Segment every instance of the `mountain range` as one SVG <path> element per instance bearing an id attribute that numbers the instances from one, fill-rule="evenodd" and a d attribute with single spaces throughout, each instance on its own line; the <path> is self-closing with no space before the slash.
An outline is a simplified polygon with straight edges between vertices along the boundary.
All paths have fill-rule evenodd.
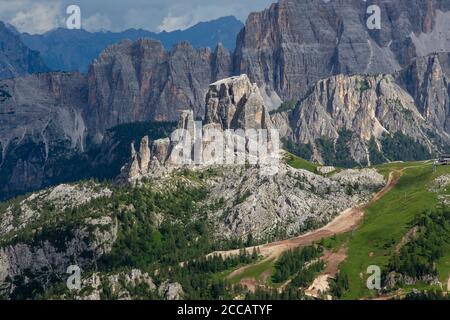
<path id="1" fill-rule="evenodd" d="M 0 79 L 16 77 L 38 72 L 44 72 L 49 71 L 38 51 L 31 50 L 31 49 L 22 43 L 19 36 L 11 31 L 4 23 L 0 22 Z"/>
<path id="2" fill-rule="evenodd" d="M 450 167 L 433 165 L 432 161 L 386 163 L 375 167 L 346 169 L 314 164 L 276 148 L 267 150 L 279 161 L 270 165 L 276 171 L 264 171 L 264 162 L 225 165 L 213 163 L 225 155 L 238 158 L 247 153 L 256 142 L 251 135 L 235 135 L 224 144 L 224 154 L 204 152 L 199 166 L 177 160 L 194 160 L 193 150 L 199 141 L 204 148 L 212 143 L 209 139 L 183 143 L 192 150 L 181 156 L 177 136 L 154 137 L 155 128 L 140 128 L 140 143 L 132 142 L 128 159 L 117 178 L 106 182 L 92 180 L 54 186 L 0 204 L 0 299 L 104 300 L 159 299 L 169 300 L 216 299 L 251 300 L 258 299 L 396 299 L 403 298 L 430 299 L 449 298 L 444 288 L 450 288 L 449 269 L 449 211 L 444 208 L 449 203 Z M 210 85 L 206 97 L 203 136 L 210 130 L 275 128 L 259 88 L 245 74 L 220 80 Z M 367 81 L 371 84 L 378 82 L 382 96 L 389 93 L 403 95 L 392 88 L 395 84 L 391 76 L 378 76 Z M 197 132 L 193 110 L 182 110 L 177 128 Z M 376 266 L 382 271 L 379 286 L 373 289 L 367 286 L 370 275 L 367 266 Z M 323 86 L 339 82 L 342 87 L 362 80 L 353 76 L 341 80 L 338 76 L 324 80 Z M 79 286 L 72 285 L 70 273 L 79 269 Z M 242 149 L 235 149 L 234 139 L 243 139 Z M 134 127 L 129 126 L 117 131 L 130 132 Z"/>
<path id="3" fill-rule="evenodd" d="M 59 175 L 53 167 L 46 164 L 79 155 L 102 144 L 107 130 L 124 124 L 143 121 L 176 121 L 180 109 L 193 109 L 195 119 L 205 116 L 205 97 L 210 83 L 228 76 L 246 74 L 260 89 L 264 101 L 284 139 L 297 145 L 290 150 L 310 160 L 333 165 L 344 164 L 348 166 L 375 163 L 391 160 L 420 159 L 447 150 L 449 143 L 449 128 L 447 121 L 449 110 L 449 3 L 440 1 L 374 1 L 382 10 L 382 30 L 368 30 L 366 26 L 367 4 L 357 0 L 337 2 L 281 0 L 262 12 L 251 14 L 238 36 L 234 53 L 220 44 L 213 49 L 198 49 L 186 42 L 174 45 L 169 51 L 158 41 L 146 39 L 122 41 L 107 48 L 90 64 L 87 76 L 76 73 L 51 73 L 1 81 L 2 99 L 0 107 L 0 121 L 5 124 L 0 133 L 2 156 L 1 174 L 4 178 L 3 193 L 11 195 L 51 184 Z M 21 152 L 23 145 L 34 152 Z M 62 29 L 54 34 L 65 34 Z"/>
<path id="4" fill-rule="evenodd" d="M 134 41 L 145 38 L 159 40 L 168 51 L 176 44 L 185 41 L 189 42 L 194 48 L 215 48 L 218 43 L 222 43 L 227 48 L 232 51 L 235 47 L 236 41 L 236 36 L 243 26 L 243 24 L 233 16 L 229 16 L 206 22 L 201 22 L 185 30 L 178 30 L 170 32 L 166 32 L 156 33 L 141 29 L 130 29 L 120 32 L 90 32 L 80 29 L 81 30 L 61 28 L 50 31 L 44 34 L 32 34 L 24 33 L 19 35 L 24 44 L 33 50 L 40 52 L 42 58 L 45 64 L 53 71 L 77 71 L 81 73 L 87 73 L 91 62 L 105 49 L 109 46 L 124 40 L 130 40 Z"/>
<path id="5" fill-rule="evenodd" d="M 6 79 L 0 80 L 0 200 L 10 199 L 0 203 L 0 299 L 195 299 L 380 299 L 403 298 L 447 298 L 450 287 L 449 263 L 450 259 L 450 169 L 447 157 L 434 158 L 450 150 L 450 2 L 435 0 L 378 0 L 366 1 L 280 0 L 262 12 L 252 13 L 238 33 L 235 46 L 219 44 L 216 36 L 211 42 L 208 24 L 196 25 L 192 43 L 184 41 L 174 44 L 149 38 L 121 39 L 107 44 L 118 34 L 60 30 L 32 38 L 41 46 L 41 54 L 28 48 L 22 35 L 0 24 L 0 58 Z M 255 137 L 235 130 L 277 129 L 268 135 L 267 150 L 242 162 L 224 165 L 218 158 L 242 159 L 256 144 Z M 206 137 L 209 129 L 226 134 L 223 153 L 209 150 L 216 138 L 183 142 L 183 152 L 178 148 L 179 136 L 170 134 L 177 129 L 188 130 L 192 137 Z M 378 5 L 382 13 L 380 30 L 367 29 L 368 5 Z M 80 289 L 65 285 L 73 265 L 81 270 Z M 47 59 L 79 71 L 48 71 L 44 63 Z M 381 280 L 373 290 L 369 285 L 372 267 L 379 267 Z M 213 33 L 223 35 L 223 21 L 236 22 L 234 18 L 223 18 Z M 69 34 L 85 39 L 70 47 Z M 65 43 L 76 53 L 64 58 Z M 202 147 L 201 162 L 196 164 L 196 147 Z M 276 149 L 278 133 L 284 148 Z M 199 48 L 196 43 L 208 43 L 207 48 Z M 128 31 L 135 36 L 143 31 Z"/>

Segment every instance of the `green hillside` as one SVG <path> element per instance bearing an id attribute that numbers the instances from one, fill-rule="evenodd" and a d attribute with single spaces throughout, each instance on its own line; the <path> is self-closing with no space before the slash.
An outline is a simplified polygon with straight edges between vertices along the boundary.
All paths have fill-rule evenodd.
<path id="1" fill-rule="evenodd" d="M 396 163 L 378 167 L 380 172 L 395 172 L 402 175 L 397 185 L 388 193 L 378 201 L 368 207 L 365 211 L 365 216 L 363 224 L 351 234 L 341 235 L 336 243 L 345 244 L 348 248 L 348 257 L 339 270 L 349 278 L 349 290 L 344 294 L 343 299 L 355 299 L 375 296 L 376 292 L 367 290 L 366 284 L 367 276 L 367 267 L 371 265 L 379 265 L 382 270 L 386 268 L 389 261 L 402 239 L 409 231 L 415 218 L 426 210 L 435 211 L 438 206 L 438 193 L 430 192 L 429 189 L 434 179 L 442 175 L 450 173 L 450 167 L 445 166 L 439 167 L 434 173 L 432 163 Z M 449 277 L 450 256 L 448 253 L 439 260 L 438 267 L 439 277 L 442 282 Z M 441 194 L 450 194 L 447 190 L 443 190 Z"/>
<path id="2" fill-rule="evenodd" d="M 420 247 L 433 240 L 426 237 L 430 233 L 418 231 L 416 238 L 407 240 L 406 236 L 421 215 L 427 217 L 444 208 L 442 202 L 439 198 L 450 196 L 450 190 L 447 186 L 439 190 L 430 191 L 436 178 L 446 175 L 450 175 L 450 166 L 438 166 L 434 172 L 432 162 L 398 162 L 375 166 L 377 170 L 387 178 L 391 174 L 393 178 L 398 180 L 393 189 L 382 197 L 365 208 L 365 216 L 361 225 L 352 232 L 331 237 L 320 242 L 325 248 L 335 250 L 342 248 L 347 248 L 347 257 L 339 268 L 340 275 L 337 282 L 342 286 L 347 287 L 341 290 L 342 295 L 334 298 L 345 299 L 353 299 L 374 298 L 378 296 L 378 292 L 367 288 L 366 282 L 368 277 L 367 268 L 372 265 L 380 266 L 384 277 L 389 269 L 389 265 L 402 247 L 407 248 L 408 242 L 419 241 L 411 245 L 413 250 L 417 250 L 416 256 L 412 256 L 412 266 L 420 269 L 422 256 L 427 256 L 426 247 Z M 438 237 L 438 248 L 441 254 L 433 263 L 436 267 L 437 277 L 445 290 L 450 274 L 450 242 L 444 241 L 450 238 L 450 221 L 446 220 L 443 224 L 443 228 L 438 229 L 433 225 L 434 237 Z M 233 283 L 237 282 L 243 278 L 252 278 L 269 288 L 276 288 L 269 277 L 266 283 L 261 283 L 262 274 L 271 271 L 280 260 L 276 261 L 271 260 L 253 264 L 242 273 L 232 279 Z M 414 288 L 421 290 L 435 289 L 436 287 L 419 281 L 414 285 L 406 286 L 383 294 L 390 296 L 399 292 L 403 297 Z M 298 157 L 289 154 L 286 158 L 287 163 L 295 168 L 304 169 L 311 171 L 316 170 L 316 166 Z M 330 280 L 331 287 L 335 286 L 335 280 Z M 300 268 L 297 272 L 304 272 Z"/>

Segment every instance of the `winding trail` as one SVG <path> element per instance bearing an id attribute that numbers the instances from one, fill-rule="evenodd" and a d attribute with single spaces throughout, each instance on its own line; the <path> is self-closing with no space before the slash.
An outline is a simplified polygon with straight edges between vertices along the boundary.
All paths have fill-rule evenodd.
<path id="1" fill-rule="evenodd" d="M 396 186 L 403 174 L 405 170 L 433 164 L 432 160 L 423 162 L 419 165 L 414 165 L 396 169 L 392 168 L 389 174 L 387 184 L 378 192 L 373 197 L 369 202 L 362 206 L 351 208 L 345 210 L 324 227 L 309 232 L 300 236 L 285 240 L 270 243 L 262 245 L 245 248 L 248 253 L 252 253 L 254 249 L 258 249 L 263 258 L 256 263 L 239 268 L 228 275 L 226 279 L 230 279 L 240 275 L 247 270 L 258 266 L 269 261 L 276 261 L 283 252 L 297 248 L 307 246 L 326 238 L 356 230 L 364 218 L 364 211 L 370 206 L 378 201 Z M 257 278 L 259 279 L 249 278 L 244 278 L 240 280 L 240 284 L 245 286 L 252 291 L 258 286 L 266 286 L 267 274 L 269 274 L 269 269 Z M 226 251 L 216 251 L 207 256 L 216 255 L 221 255 L 223 258 L 239 254 L 241 250 L 238 249 Z M 329 270 L 327 277 L 336 273 L 337 270 Z M 341 257 L 338 257 L 337 265 L 332 268 L 337 268 L 341 261 Z"/>
<path id="2" fill-rule="evenodd" d="M 324 238 L 328 238 L 332 236 L 349 232 L 355 230 L 359 225 L 363 219 L 364 215 L 364 211 L 367 207 L 376 202 L 396 186 L 401 176 L 404 169 L 390 172 L 387 184 L 378 192 L 374 196 L 371 201 L 363 206 L 348 209 L 344 211 L 328 224 L 323 227 L 300 236 L 285 240 L 274 242 L 259 246 L 246 248 L 245 250 L 250 253 L 256 248 L 259 249 L 260 253 L 264 258 L 255 264 L 248 265 L 240 268 L 234 271 L 228 275 L 228 279 L 238 276 L 248 269 L 273 259 L 277 259 L 283 252 L 297 248 L 307 246 L 319 241 Z M 219 251 L 214 252 L 209 255 L 220 255 L 225 258 L 231 256 L 240 254 L 240 250 Z"/>

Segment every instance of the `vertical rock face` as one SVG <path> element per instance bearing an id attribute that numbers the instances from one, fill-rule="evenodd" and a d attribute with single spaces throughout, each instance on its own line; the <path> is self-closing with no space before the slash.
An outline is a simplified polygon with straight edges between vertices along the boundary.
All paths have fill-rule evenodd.
<path id="1" fill-rule="evenodd" d="M 205 118 L 206 124 L 213 123 L 221 124 L 222 129 L 266 129 L 272 126 L 269 115 L 260 91 L 256 85 L 251 83 L 247 75 L 243 75 L 224 79 L 211 84 L 206 99 L 206 113 Z"/>
<path id="2" fill-rule="evenodd" d="M 235 130 L 260 129 L 272 129 L 273 125 L 261 94 L 256 84 L 252 84 L 246 74 L 241 76 L 228 78 L 218 81 L 210 85 L 206 100 L 206 115 L 203 129 L 197 128 L 194 119 L 194 112 L 190 110 L 181 111 L 178 127 L 190 134 L 188 140 L 182 131 L 178 131 L 169 138 L 154 141 L 151 148 L 153 157 L 149 162 L 148 137 L 142 139 L 139 153 L 135 152 L 133 144 L 130 162 L 123 167 L 119 180 L 120 183 L 135 182 L 146 175 L 153 173 L 155 168 L 160 169 L 160 164 L 166 168 L 174 168 L 186 165 L 192 166 L 196 165 L 205 166 L 218 163 L 218 158 L 222 158 L 219 162 L 224 163 L 223 158 L 230 158 L 246 156 L 250 144 L 262 143 L 257 136 L 240 135 L 224 130 L 231 129 Z M 268 157 L 273 155 L 270 151 L 277 147 L 272 142 L 272 132 L 267 132 L 266 142 L 269 152 L 264 155 L 260 153 L 251 156 L 259 156 L 259 164 L 262 156 Z M 209 153 L 204 150 L 214 144 L 215 138 L 224 143 L 220 147 L 221 151 Z M 238 139 L 244 150 L 235 150 L 235 144 Z M 194 154 L 195 146 L 201 146 L 203 152 L 199 154 Z M 223 133 L 223 141 L 214 135 L 219 132 Z M 197 139 L 197 130 L 201 131 L 202 140 Z M 198 164 L 196 156 L 201 157 L 202 162 Z"/>
<path id="3" fill-rule="evenodd" d="M 190 110 L 183 110 L 181 112 L 179 121 L 178 128 L 183 129 L 188 131 L 191 139 L 195 139 L 195 128 L 194 115 L 192 111 Z"/>
<path id="4" fill-rule="evenodd" d="M 140 149 L 140 167 L 144 174 L 147 173 L 149 164 L 151 160 L 151 153 L 149 147 L 149 140 L 147 136 L 141 140 Z"/>
<path id="5" fill-rule="evenodd" d="M 350 74 L 359 73 L 369 74 L 392 73 L 406 66 L 416 57 L 427 55 L 433 52 L 450 51 L 450 40 L 448 36 L 450 32 L 450 2 L 435 0 L 413 1 L 407 0 L 389 1 L 375 0 L 368 3 L 360 0 L 334 1 L 327 2 L 320 0 L 303 1 L 293 0 L 281 0 L 268 9 L 258 13 L 253 13 L 247 18 L 246 27 L 239 33 L 235 58 L 235 72 L 245 73 L 260 86 L 267 85 L 268 90 L 275 90 L 284 101 L 302 97 L 310 86 L 319 80 L 338 73 Z M 366 11 L 369 4 L 376 4 L 380 6 L 382 14 L 382 30 L 368 30 L 366 26 L 367 15 Z"/>
<path id="6" fill-rule="evenodd" d="M 39 74 L 0 81 L 0 182 L 0 198 L 2 198 L 46 186 L 56 178 L 62 179 L 70 175 L 60 163 L 71 155 L 81 152 L 85 149 L 86 124 L 82 116 L 82 110 L 87 101 L 87 86 L 86 79 L 78 74 L 51 73 L 49 74 Z"/>
<path id="7" fill-rule="evenodd" d="M 294 130 L 293 135 L 294 140 L 303 144 L 310 144 L 315 147 L 317 139 L 324 137 L 333 141 L 337 140 L 342 130 L 351 131 L 352 135 L 349 147 L 351 157 L 361 163 L 370 163 L 368 143 L 372 138 L 378 143 L 384 134 L 391 134 L 400 132 L 427 147 L 430 151 L 434 151 L 436 147 L 431 138 L 437 136 L 446 144 L 450 143 L 449 135 L 434 126 L 419 110 L 413 97 L 398 85 L 394 77 L 390 75 L 368 76 L 350 76 L 338 75 L 318 82 L 313 88 L 312 92 L 297 107 L 293 112 L 290 120 Z M 321 156 L 315 148 L 314 159 L 321 162 Z"/>
<path id="8" fill-rule="evenodd" d="M 214 48 L 219 43 L 223 43 L 225 47 L 230 50 L 234 50 L 236 42 L 236 36 L 243 26 L 243 23 L 232 16 L 229 16 L 206 22 L 202 22 L 185 30 L 169 32 L 155 33 L 141 29 L 130 29 L 119 32 L 89 32 L 83 29 L 78 30 L 74 29 L 60 28 L 41 34 L 19 34 L 20 38 L 28 47 L 39 52 L 47 66 L 52 70 L 87 73 L 91 62 L 98 57 L 101 52 L 109 46 L 127 39 L 135 41 L 139 39 L 145 38 L 158 40 L 162 42 L 165 48 L 170 49 L 173 45 L 182 41 L 188 41 L 194 48 L 202 48 L 207 47 Z"/>
<path id="9" fill-rule="evenodd" d="M 228 74 L 231 69 L 231 58 L 227 50 L 222 46 L 218 46 L 213 54 L 209 49 L 195 50 L 190 44 L 184 43 L 175 46 L 172 51 L 166 52 L 160 42 L 149 40 L 139 40 L 135 42 L 126 41 L 106 49 L 92 65 L 89 72 L 89 107 L 86 111 L 87 117 L 92 119 L 92 128 L 100 132 L 115 125 L 130 122 L 148 120 L 174 120 L 178 118 L 178 110 L 188 108 L 194 111 L 194 116 L 204 116 L 204 99 L 207 90 L 208 84 Z"/>
<path id="10" fill-rule="evenodd" d="M 249 16 L 245 27 L 238 37 L 236 52 L 233 56 L 219 44 L 212 53 L 209 49 L 195 49 L 184 42 L 167 52 L 159 42 L 150 40 L 125 41 L 106 49 L 92 65 L 86 78 L 76 74 L 59 74 L 39 75 L 0 82 L 0 197 L 39 188 L 58 179 L 63 182 L 67 170 L 58 166 L 62 155 L 85 149 L 84 138 L 87 134 L 99 143 L 107 129 L 119 124 L 150 120 L 177 120 L 181 110 L 193 110 L 193 120 L 204 116 L 208 126 L 223 128 L 264 128 L 274 124 L 283 136 L 289 136 L 300 142 L 312 141 L 322 135 L 334 140 L 342 127 L 354 130 L 359 142 L 352 146 L 356 159 L 367 159 L 365 142 L 370 136 L 378 137 L 384 130 L 392 132 L 394 127 L 429 145 L 422 130 L 436 131 L 441 145 L 445 145 L 450 129 L 449 119 L 450 29 L 450 2 L 437 0 L 375 0 L 367 2 L 359 0 L 333 1 L 313 0 L 281 0 L 268 9 Z M 38 58 L 0 24 L 0 78 L 43 70 Z M 170 157 L 171 141 L 167 139 L 149 144 L 149 162 L 156 158 L 161 165 Z M 285 101 L 308 97 L 293 114 L 278 113 L 270 119 L 267 115 L 270 105 L 280 105 L 280 97 Z M 379 4 L 382 14 L 382 30 L 368 30 L 366 9 L 369 4 Z M 371 90 L 351 90 L 356 78 L 339 78 L 336 74 L 372 74 Z M 406 90 L 413 103 L 391 93 L 402 91 L 390 84 L 388 88 L 376 78 L 379 73 L 394 74 L 399 85 Z M 394 107 L 392 100 L 398 98 L 413 111 L 413 123 Z M 251 82 L 240 76 L 208 86 L 217 80 L 246 73 Z"/>
<path id="11" fill-rule="evenodd" d="M 129 175 L 130 179 L 134 179 L 140 175 L 141 171 L 141 167 L 138 154 L 137 153 L 134 147 L 134 143 L 132 143 L 131 146 L 131 160 L 129 170 Z"/>
<path id="12" fill-rule="evenodd" d="M 38 52 L 31 50 L 21 42 L 19 36 L 10 31 L 1 21 L 0 23 L 0 79 L 4 79 L 40 72 L 44 72 L 48 71 Z"/>
<path id="13" fill-rule="evenodd" d="M 410 66 L 397 75 L 398 81 L 414 98 L 420 112 L 429 123 L 438 130 L 443 132 L 450 133 L 450 53 L 443 54 L 435 54 L 425 57 L 416 59 Z"/>

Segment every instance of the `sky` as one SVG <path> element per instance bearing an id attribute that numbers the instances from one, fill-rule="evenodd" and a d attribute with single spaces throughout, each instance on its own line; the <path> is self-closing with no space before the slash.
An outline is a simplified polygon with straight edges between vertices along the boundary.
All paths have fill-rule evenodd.
<path id="1" fill-rule="evenodd" d="M 27 32 L 32 34 L 43 33 L 58 27 L 65 27 L 68 16 L 65 11 L 69 5 L 78 5 L 81 10 L 81 27 L 89 31 L 99 31 L 103 30 L 120 31 L 131 28 L 140 28 L 152 31 L 171 31 L 179 29 L 185 29 L 199 22 L 212 20 L 224 16 L 233 15 L 244 22 L 250 12 L 259 11 L 270 6 L 275 0 L 0 0 L 0 21 L 11 24 L 22 32 Z"/>

